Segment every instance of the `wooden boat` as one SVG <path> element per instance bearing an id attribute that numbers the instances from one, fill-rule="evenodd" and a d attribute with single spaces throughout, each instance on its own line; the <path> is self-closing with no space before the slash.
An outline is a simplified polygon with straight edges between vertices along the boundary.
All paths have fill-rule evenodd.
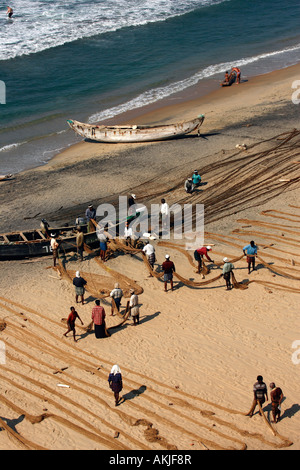
<path id="1" fill-rule="evenodd" d="M 72 120 L 67 121 L 70 127 L 78 134 L 84 138 L 100 142 L 115 143 L 146 142 L 170 139 L 185 135 L 198 129 L 198 136 L 200 133 L 199 129 L 204 120 L 204 115 L 199 115 L 198 117 L 192 120 L 173 124 L 146 126 L 148 125 L 131 125 L 113 126 L 91 125 Z"/>
<path id="2" fill-rule="evenodd" d="M 11 174 L 7 174 L 9 175 L 0 175 L 0 181 L 3 181 L 11 179 L 13 175 Z"/>
<path id="3" fill-rule="evenodd" d="M 77 251 L 76 237 L 78 225 L 56 228 L 48 228 L 46 234 L 40 229 L 13 232 L 0 234 L 0 260 L 10 260 L 37 257 L 51 254 L 52 250 L 50 245 L 51 235 L 53 232 L 60 242 L 60 253 L 73 251 Z M 96 229 L 91 232 L 87 232 L 87 224 L 79 224 L 84 234 L 84 243 L 91 248 L 99 248 L 99 242 Z M 116 225 L 110 227 L 115 227 L 115 233 L 119 236 L 119 227 L 126 221 L 131 222 L 143 212 L 143 208 L 139 208 L 134 215 L 128 215 L 125 220 L 118 220 Z"/>
<path id="4" fill-rule="evenodd" d="M 21 231 L 2 234 L 0 236 L 0 260 L 8 260 L 19 259 L 43 256 L 51 254 L 52 250 L 50 244 L 50 237 L 46 235 L 40 230 L 30 230 L 26 231 Z M 49 233 L 55 233 L 61 241 L 60 248 L 60 253 L 78 250 L 77 249 L 76 244 L 76 226 L 67 226 L 69 227 L 54 228 L 50 228 Z M 81 227 L 83 228 L 85 243 L 91 246 L 98 246 L 99 242 L 97 236 L 96 231 L 87 233 L 87 226 L 85 225 Z"/>

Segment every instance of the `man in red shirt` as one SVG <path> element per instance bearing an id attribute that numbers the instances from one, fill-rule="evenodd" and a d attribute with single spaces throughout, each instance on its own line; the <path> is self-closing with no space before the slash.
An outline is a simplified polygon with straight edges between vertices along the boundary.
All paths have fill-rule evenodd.
<path id="1" fill-rule="evenodd" d="M 206 248 L 205 246 L 195 250 L 194 255 L 195 258 L 198 263 L 198 268 L 197 273 L 200 274 L 202 267 L 203 261 L 203 257 L 204 255 L 207 259 L 209 261 L 213 263 L 214 261 L 209 257 L 208 252 L 209 251 L 211 251 L 211 246 L 207 246 Z"/>
<path id="2" fill-rule="evenodd" d="M 164 272 L 164 289 L 166 293 L 167 291 L 167 282 L 169 282 L 170 280 L 171 288 L 172 292 L 173 290 L 173 272 L 175 272 L 175 266 L 173 262 L 171 260 L 170 262 L 170 257 L 169 255 L 165 255 L 165 259 L 166 259 L 162 264 L 162 268 Z"/>
<path id="3" fill-rule="evenodd" d="M 73 337 L 75 342 L 77 342 L 77 340 L 75 338 L 76 331 L 75 330 L 75 322 L 77 318 L 80 320 L 82 325 L 83 325 L 83 323 L 77 312 L 76 312 L 74 307 L 71 307 L 70 309 L 71 311 L 67 319 L 68 329 L 66 333 L 64 333 L 64 336 L 68 336 L 67 335 L 71 330 L 73 333 Z"/>
<path id="4" fill-rule="evenodd" d="M 94 324 L 95 334 L 96 338 L 102 338 L 106 337 L 105 326 L 105 316 L 106 316 L 104 308 L 100 305 L 100 300 L 96 300 L 95 303 L 96 305 L 93 307 L 92 312 L 92 320 Z"/>

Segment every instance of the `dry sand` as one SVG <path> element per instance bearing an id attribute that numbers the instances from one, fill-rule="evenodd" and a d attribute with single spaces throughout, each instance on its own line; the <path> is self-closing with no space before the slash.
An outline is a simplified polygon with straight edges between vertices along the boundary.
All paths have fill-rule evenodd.
<path id="1" fill-rule="evenodd" d="M 206 115 L 201 137 L 189 136 L 183 139 L 144 145 L 112 146 L 82 142 L 59 155 L 45 166 L 17 175 L 13 180 L 1 183 L 1 232 L 36 227 L 43 216 L 53 223 L 71 222 L 84 211 L 88 202 L 116 201 L 119 194 L 136 193 L 139 201 L 147 204 L 159 202 L 163 194 L 170 204 L 190 202 L 205 204 L 205 243 L 214 244 L 212 259 L 220 265 L 224 256 L 234 259 L 241 256 L 243 246 L 253 238 L 259 246 L 258 270 L 248 275 L 245 258 L 235 262 L 235 275 L 238 282 L 254 281 L 245 290 L 236 288 L 226 292 L 223 278 L 201 287 L 190 286 L 175 279 L 175 291 L 164 293 L 162 280 L 150 276 L 140 254 L 117 254 L 108 261 L 105 270 L 91 254 L 81 264 L 72 252 L 66 257 L 66 267 L 72 274 L 77 268 L 90 280 L 85 305 L 78 305 L 78 312 L 85 324 L 76 327 L 78 342 L 74 343 L 72 336 L 62 337 L 66 329 L 65 319 L 74 300 L 74 291 L 71 282 L 52 269 L 52 259 L 1 262 L 1 279 L 0 318 L 4 323 L 0 338 L 5 349 L 5 364 L 1 364 L 1 418 L 0 449 L 46 448 L 51 449 L 171 450 L 240 449 L 300 449 L 299 355 L 293 345 L 299 338 L 299 289 L 300 267 L 299 234 L 300 211 L 299 194 L 299 153 L 300 139 L 297 133 L 284 140 L 298 124 L 298 107 L 291 102 L 292 82 L 299 77 L 300 66 L 295 67 L 254 78 L 237 86 L 217 90 L 206 96 L 159 109 L 152 109 L 140 116 L 122 116 L 123 121 L 156 122 L 183 119 L 202 113 Z M 84 328 L 90 323 L 95 291 L 114 286 L 115 272 L 128 277 L 142 288 L 140 325 L 133 327 L 131 319 L 111 331 L 110 338 L 98 339 Z M 246 416 L 252 402 L 252 387 L 259 373 L 268 385 L 272 380 L 283 389 L 282 420 L 271 428 L 257 413 L 251 419 Z M 156 270 L 168 251 L 175 263 L 177 272 L 190 283 L 203 281 L 183 253 L 155 242 L 157 261 Z M 117 408 L 107 382 L 108 373 L 115 362 L 121 367 L 124 382 L 123 401 Z M 197 167 L 205 183 L 198 192 L 188 197 L 183 190 L 183 181 Z M 110 302 L 106 297 L 102 302 L 106 310 L 108 327 L 118 324 L 119 317 L 110 317 Z M 214 265 L 204 281 L 209 281 L 221 273 L 220 267 Z M 270 403 L 265 403 L 265 418 L 271 418 Z M 247 150 L 238 150 L 236 144 L 247 143 Z M 271 138 L 283 133 L 288 133 L 280 139 Z"/>

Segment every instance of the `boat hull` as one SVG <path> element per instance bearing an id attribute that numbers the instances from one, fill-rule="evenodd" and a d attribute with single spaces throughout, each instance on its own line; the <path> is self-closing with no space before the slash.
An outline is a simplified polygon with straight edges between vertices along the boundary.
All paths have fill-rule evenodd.
<path id="1" fill-rule="evenodd" d="M 204 116 L 200 115 L 194 120 L 172 124 L 156 126 L 102 126 L 86 124 L 73 120 L 69 120 L 67 121 L 70 127 L 79 135 L 87 139 L 99 142 L 114 143 L 128 143 L 147 142 L 172 139 L 178 137 L 188 134 L 198 129 L 198 131 L 204 120 Z"/>
<path id="2" fill-rule="evenodd" d="M 3 242 L 0 242 L 0 260 L 15 260 L 27 258 L 40 257 L 50 255 L 52 251 L 50 244 L 50 239 L 44 239 L 42 240 L 37 240 L 25 242 L 21 241 L 7 243 Z M 63 238 L 59 250 L 60 253 L 68 252 L 77 250 L 76 239 L 76 234 L 75 236 Z M 98 247 L 99 243 L 96 232 L 84 233 L 84 240 L 86 244 L 92 247 Z"/>

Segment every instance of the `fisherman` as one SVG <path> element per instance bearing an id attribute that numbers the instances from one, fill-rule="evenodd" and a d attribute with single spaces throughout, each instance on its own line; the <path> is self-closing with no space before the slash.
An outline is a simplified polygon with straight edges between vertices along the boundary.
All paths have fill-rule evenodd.
<path id="1" fill-rule="evenodd" d="M 71 330 L 73 333 L 73 337 L 75 342 L 79 341 L 75 339 L 75 333 L 76 335 L 75 326 L 75 322 L 77 318 L 80 320 L 82 325 L 84 324 L 73 306 L 70 309 L 71 311 L 68 317 L 67 322 L 68 326 L 68 330 L 64 334 L 65 337 L 67 337 L 67 335 Z"/>
<path id="2" fill-rule="evenodd" d="M 40 224 L 40 228 L 42 232 L 45 236 L 49 237 L 49 226 L 48 222 L 44 219 L 42 219 Z"/>
<path id="3" fill-rule="evenodd" d="M 79 256 L 81 261 L 83 261 L 84 242 L 84 236 L 81 225 L 77 227 L 76 241 L 77 249 L 77 253 Z"/>
<path id="4" fill-rule="evenodd" d="M 250 268 L 252 264 L 252 267 L 253 271 L 256 270 L 255 265 L 255 258 L 257 255 L 257 253 L 258 247 L 256 246 L 254 241 L 251 241 L 249 245 L 244 246 L 243 251 L 244 255 L 247 255 L 248 270 L 248 274 L 250 274 Z"/>
<path id="5" fill-rule="evenodd" d="M 105 312 L 104 308 L 100 305 L 100 300 L 96 299 L 98 300 L 95 300 L 95 305 L 92 310 L 92 320 L 94 324 L 95 336 L 97 339 L 106 337 L 105 328 Z"/>
<path id="6" fill-rule="evenodd" d="M 189 177 L 185 182 L 184 187 L 185 191 L 190 194 L 193 192 L 194 188 L 193 182 L 191 177 Z"/>
<path id="7" fill-rule="evenodd" d="M 155 249 L 153 245 L 149 243 L 148 239 L 145 243 L 145 246 L 143 247 L 143 251 L 147 257 L 147 259 L 152 269 L 154 268 L 155 256 Z M 150 272 L 150 276 L 152 277 L 152 275 Z"/>
<path id="8" fill-rule="evenodd" d="M 165 260 L 162 264 L 162 268 L 164 272 L 164 291 L 167 292 L 167 284 L 169 281 L 171 285 L 171 289 L 173 292 L 173 272 L 175 272 L 175 267 L 174 263 L 170 260 L 170 255 L 166 254 L 165 256 Z"/>
<path id="9" fill-rule="evenodd" d="M 136 200 L 136 196 L 135 194 L 131 194 L 128 199 L 128 215 L 135 215 L 135 207 L 134 207 L 136 203 L 135 200 Z"/>
<path id="10" fill-rule="evenodd" d="M 201 183 L 201 177 L 197 170 L 195 170 L 192 176 L 192 182 L 194 186 L 194 188 L 198 187 Z"/>
<path id="11" fill-rule="evenodd" d="M 121 288 L 120 287 L 119 283 L 116 283 L 114 288 L 110 293 L 110 297 L 112 297 L 113 298 L 116 305 L 118 311 L 120 311 L 120 308 L 121 300 L 123 296 L 123 292 Z M 111 311 L 111 315 L 113 315 L 113 305 L 112 303 Z"/>
<path id="12" fill-rule="evenodd" d="M 79 271 L 76 271 L 76 275 L 73 279 L 73 284 L 75 287 L 75 299 L 77 304 L 79 295 L 81 298 L 81 303 L 84 304 L 84 300 L 85 286 L 87 283 L 87 281 L 83 278 L 81 276 Z"/>
<path id="13" fill-rule="evenodd" d="M 203 257 L 204 255 L 207 259 L 209 261 L 213 263 L 215 262 L 209 257 L 208 252 L 212 250 L 212 247 L 210 246 L 204 247 L 206 246 L 199 248 L 194 251 L 194 257 L 195 259 L 198 263 L 198 268 L 197 272 L 199 275 L 202 269 L 203 261 Z M 204 279 L 204 274 L 203 277 Z"/>
<path id="14" fill-rule="evenodd" d="M 91 203 L 86 210 L 85 215 L 87 222 L 87 228 L 88 232 L 91 232 L 95 230 L 92 220 L 94 220 L 96 216 L 96 211 Z"/>
<path id="15" fill-rule="evenodd" d="M 13 14 L 13 9 L 11 7 L 7 6 L 7 12 L 8 18 L 12 18 Z"/>
<path id="16" fill-rule="evenodd" d="M 281 411 L 281 403 L 283 399 L 283 393 L 281 389 L 282 388 L 276 387 L 275 382 L 271 382 L 273 383 L 270 383 L 270 388 L 271 390 L 270 395 L 272 407 L 273 423 L 277 423 L 280 419 Z"/>
<path id="17" fill-rule="evenodd" d="M 109 386 L 114 393 L 115 402 L 115 406 L 118 406 L 119 402 L 119 394 L 122 390 L 123 386 L 122 374 L 119 366 L 115 364 L 112 368 L 110 373 L 108 379 Z"/>
<path id="18" fill-rule="evenodd" d="M 253 415 L 258 402 L 259 402 L 261 407 L 265 401 L 265 396 L 267 401 L 268 401 L 268 397 L 267 388 L 266 384 L 263 382 L 263 378 L 261 375 L 257 376 L 257 381 L 253 386 L 254 399 L 253 402 L 250 412 L 248 414 L 251 418 Z M 259 409 L 259 413 L 261 414 L 261 412 Z"/>
<path id="19" fill-rule="evenodd" d="M 105 233 L 104 234 L 104 229 L 100 227 L 99 230 L 97 227 L 97 237 L 99 241 L 100 253 L 100 257 L 103 262 L 105 262 L 106 258 L 107 244 L 107 237 Z"/>
<path id="20" fill-rule="evenodd" d="M 56 235 L 55 233 L 51 233 L 51 237 L 50 246 L 52 251 L 53 257 L 53 264 L 55 268 L 56 266 L 56 261 L 58 257 L 58 253 L 59 243 L 57 239 L 56 240 Z"/>
<path id="21" fill-rule="evenodd" d="M 234 267 L 235 266 L 231 263 L 229 261 L 227 257 L 226 256 L 223 260 L 224 264 L 223 269 L 223 276 L 226 282 L 227 291 L 228 289 L 229 291 L 232 287 L 231 282 L 231 278 Z"/>
<path id="22" fill-rule="evenodd" d="M 129 303 L 131 316 L 132 316 L 134 324 L 135 325 L 139 324 L 139 304 L 138 295 L 136 294 L 135 293 L 134 289 L 130 289 L 130 293 L 131 295 Z"/>

